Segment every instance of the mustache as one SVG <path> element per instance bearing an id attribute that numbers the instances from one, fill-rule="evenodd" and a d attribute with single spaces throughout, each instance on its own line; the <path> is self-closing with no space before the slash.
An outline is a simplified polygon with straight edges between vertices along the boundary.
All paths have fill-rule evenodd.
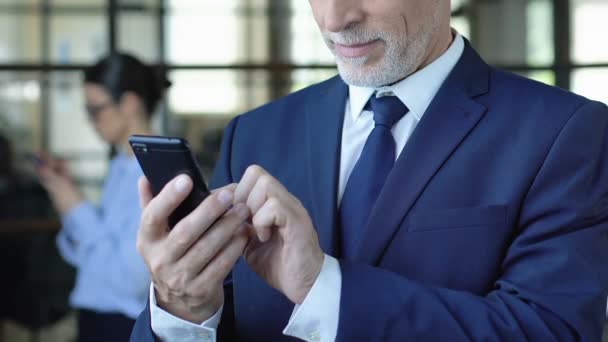
<path id="1" fill-rule="evenodd" d="M 368 43 L 375 40 L 386 40 L 386 34 L 382 32 L 374 32 L 365 30 L 358 28 L 352 28 L 338 32 L 322 32 L 323 37 L 328 44 L 332 46 L 336 44 L 345 45 L 355 45 Z"/>

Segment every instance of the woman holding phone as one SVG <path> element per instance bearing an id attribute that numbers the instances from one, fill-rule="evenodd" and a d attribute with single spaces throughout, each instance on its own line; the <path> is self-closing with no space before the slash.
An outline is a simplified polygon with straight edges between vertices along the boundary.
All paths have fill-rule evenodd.
<path id="1" fill-rule="evenodd" d="M 150 119 L 165 90 L 171 84 L 153 68 L 126 54 L 116 53 L 104 58 L 84 71 L 84 92 L 86 103 L 86 111 L 93 126 L 102 139 L 116 148 L 117 152 L 110 162 L 102 193 L 100 204 L 96 206 L 86 201 L 78 189 L 65 163 L 47 156 L 42 156 L 39 171 L 41 179 L 62 219 L 62 229 L 57 238 L 58 247 L 64 259 L 77 269 L 76 285 L 70 296 L 70 304 L 78 310 L 78 341 L 128 341 L 133 323 L 146 304 L 150 281 L 147 269 L 136 249 L 136 238 L 141 211 L 138 198 L 137 181 L 142 172 L 128 144 L 128 136 L 135 134 L 151 134 Z"/>

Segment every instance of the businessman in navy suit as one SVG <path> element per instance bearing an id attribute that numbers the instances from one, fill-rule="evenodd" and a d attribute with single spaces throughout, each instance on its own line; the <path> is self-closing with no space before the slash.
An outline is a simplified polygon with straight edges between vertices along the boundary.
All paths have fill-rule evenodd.
<path id="1" fill-rule="evenodd" d="M 329 47 L 335 55 L 340 75 L 237 117 L 228 125 L 212 183 L 217 190 L 169 232 L 166 217 L 193 188 L 190 178 L 179 175 L 154 198 L 145 179 L 139 182 L 144 211 L 137 245 L 153 275 L 149 306 L 141 315 L 132 334 L 133 341 L 201 341 L 224 340 L 271 341 L 348 341 L 573 340 L 598 341 L 601 337 L 608 283 L 608 110 L 606 105 L 489 67 L 460 35 L 449 28 L 450 0 L 310 0 L 314 16 Z"/>

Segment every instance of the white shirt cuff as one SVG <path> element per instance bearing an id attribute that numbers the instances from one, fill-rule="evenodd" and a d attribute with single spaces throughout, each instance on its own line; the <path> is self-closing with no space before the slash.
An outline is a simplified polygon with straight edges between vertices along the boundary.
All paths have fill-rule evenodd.
<path id="1" fill-rule="evenodd" d="M 336 337 L 338 328 L 341 290 L 341 273 L 339 262 L 334 258 L 326 254 L 325 256 L 322 268 L 313 286 L 301 305 L 296 305 L 288 323 L 282 334 L 302 339 L 311 342 L 319 342 L 334 341 Z"/>
<path id="2" fill-rule="evenodd" d="M 211 317 L 207 320 L 199 325 L 186 321 L 172 315 L 159 307 L 156 302 L 154 286 L 151 283 L 149 301 L 150 299 L 151 328 L 155 335 L 163 342 L 179 341 L 188 342 L 212 342 L 216 341 L 217 329 L 219 325 L 221 316 L 223 310 L 223 306 Z"/>

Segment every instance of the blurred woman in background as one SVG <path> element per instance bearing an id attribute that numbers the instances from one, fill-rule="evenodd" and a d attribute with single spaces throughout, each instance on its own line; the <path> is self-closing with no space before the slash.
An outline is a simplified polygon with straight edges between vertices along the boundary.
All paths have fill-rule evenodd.
<path id="1" fill-rule="evenodd" d="M 39 171 L 42 181 L 62 219 L 62 229 L 56 241 L 63 257 L 77 268 L 77 281 L 70 297 L 70 304 L 78 310 L 78 341 L 128 341 L 134 320 L 145 307 L 150 283 L 150 279 L 145 264 L 136 249 L 136 238 L 141 211 L 138 198 L 137 181 L 142 172 L 128 144 L 128 137 L 133 134 L 151 134 L 150 119 L 165 90 L 170 84 L 162 74 L 129 55 L 116 52 L 84 71 L 84 90 L 86 102 L 86 110 L 95 129 L 102 139 L 116 148 L 117 152 L 110 162 L 98 208 L 84 200 L 64 162 L 44 156 Z"/>

